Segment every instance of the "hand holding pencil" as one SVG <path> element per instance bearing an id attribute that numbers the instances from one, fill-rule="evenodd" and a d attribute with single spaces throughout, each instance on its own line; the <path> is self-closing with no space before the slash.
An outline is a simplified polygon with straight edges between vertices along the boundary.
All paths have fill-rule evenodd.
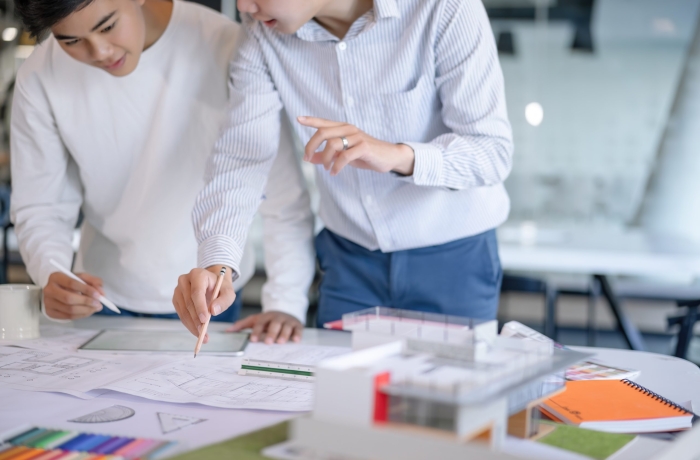
<path id="1" fill-rule="evenodd" d="M 199 337 L 200 326 L 207 322 L 209 316 L 216 316 L 227 310 L 233 303 L 236 297 L 233 287 L 233 272 L 230 266 L 226 266 L 225 277 L 219 287 L 218 294 L 213 293 L 219 280 L 223 265 L 215 265 L 206 269 L 196 268 L 179 277 L 177 286 L 173 296 L 173 304 L 183 324 L 195 337 Z M 208 342 L 205 335 L 204 343 Z"/>
<path id="2" fill-rule="evenodd" d="M 209 314 L 205 321 L 201 326 L 196 346 L 194 352 L 194 357 L 196 357 L 200 350 L 207 332 L 208 326 L 211 318 L 211 314 Z M 226 274 L 227 269 L 225 266 L 221 268 L 214 291 L 212 297 L 212 303 L 218 298 L 222 284 Z"/>

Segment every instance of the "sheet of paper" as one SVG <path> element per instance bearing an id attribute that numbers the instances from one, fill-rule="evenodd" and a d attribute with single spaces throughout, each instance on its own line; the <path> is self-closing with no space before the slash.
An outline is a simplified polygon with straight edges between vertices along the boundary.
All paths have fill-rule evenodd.
<path id="1" fill-rule="evenodd" d="M 267 345 L 259 343 L 250 343 L 246 349 L 245 354 L 242 358 L 257 359 L 268 361 L 314 366 L 322 360 L 350 352 L 351 348 L 324 346 L 294 344 L 290 343 L 279 345 L 280 344 Z"/>
<path id="2" fill-rule="evenodd" d="M 44 349 L 54 351 L 75 351 L 81 345 L 96 335 L 100 331 L 96 330 L 79 329 L 52 325 L 40 325 L 40 332 L 41 337 L 36 339 L 12 340 L 0 340 L 0 346 L 9 345 L 26 348 Z"/>
<path id="3" fill-rule="evenodd" d="M 336 454 L 324 454 L 316 452 L 314 450 L 302 447 L 295 444 L 291 441 L 287 441 L 282 443 L 264 448 L 261 453 L 264 457 L 279 460 L 356 460 L 356 457 L 340 455 Z"/>
<path id="4" fill-rule="evenodd" d="M 109 391 L 101 397 L 88 400 L 79 399 L 63 394 L 30 392 L 8 389 L 0 389 L 0 433 L 16 429 L 22 425 L 50 427 L 54 429 L 71 430 L 81 429 L 116 436 L 136 437 L 177 441 L 184 451 L 216 443 L 279 423 L 297 415 L 293 412 L 226 410 L 195 404 L 175 404 L 149 400 L 128 395 Z M 98 424 L 90 427 L 67 421 L 80 416 L 109 407 L 114 405 L 122 405 L 135 410 L 135 415 L 123 421 Z M 208 420 L 164 435 L 158 413 L 166 413 Z"/>
<path id="5" fill-rule="evenodd" d="M 242 358 L 228 358 L 201 356 L 196 358 L 188 359 L 163 365 L 151 371 L 142 372 L 104 387 L 111 390 L 160 401 L 180 403 L 195 403 L 224 408 L 272 410 L 279 411 L 311 411 L 313 400 L 313 383 L 269 378 L 238 375 Z M 314 365 L 323 359 L 349 352 L 347 348 L 300 345 L 295 344 L 275 345 L 250 344 L 244 357 L 272 361 Z"/>
<path id="6" fill-rule="evenodd" d="M 640 375 L 641 371 L 611 366 L 601 362 L 597 362 L 593 360 L 578 363 L 568 368 L 565 375 L 567 380 L 611 380 L 634 379 Z"/>
<path id="7" fill-rule="evenodd" d="M 30 349 L 11 347 L 0 347 L 0 387 L 32 391 L 49 391 L 66 393 L 86 399 L 99 395 L 101 391 L 94 391 L 112 382 L 153 367 L 162 364 L 162 358 L 112 355 L 97 355 L 85 356 L 67 352 L 56 352 L 39 349 Z"/>

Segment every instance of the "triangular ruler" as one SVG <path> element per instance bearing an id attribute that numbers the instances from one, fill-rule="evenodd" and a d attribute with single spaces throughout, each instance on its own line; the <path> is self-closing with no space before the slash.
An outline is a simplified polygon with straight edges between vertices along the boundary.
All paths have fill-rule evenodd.
<path id="1" fill-rule="evenodd" d="M 158 412 L 157 414 L 159 419 L 162 433 L 165 434 L 178 430 L 185 427 L 206 421 L 208 419 L 202 419 L 190 416 L 176 415 Z"/>

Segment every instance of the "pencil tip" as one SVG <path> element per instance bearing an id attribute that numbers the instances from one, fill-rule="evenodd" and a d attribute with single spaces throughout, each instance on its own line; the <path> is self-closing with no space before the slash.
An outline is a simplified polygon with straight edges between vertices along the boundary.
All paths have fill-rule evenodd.
<path id="1" fill-rule="evenodd" d="M 197 354 L 195 352 L 194 357 L 195 359 L 197 355 Z"/>

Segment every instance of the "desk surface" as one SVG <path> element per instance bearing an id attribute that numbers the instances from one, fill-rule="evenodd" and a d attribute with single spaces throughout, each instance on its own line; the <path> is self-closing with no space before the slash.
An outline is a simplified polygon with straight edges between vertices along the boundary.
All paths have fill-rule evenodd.
<path id="1" fill-rule="evenodd" d="M 640 229 L 628 229 L 589 226 L 571 227 L 555 227 L 537 226 L 531 222 L 518 225 L 506 225 L 498 230 L 499 251 L 504 269 L 509 270 L 535 271 L 560 273 L 638 276 L 659 276 L 690 283 L 700 276 L 700 245 L 683 239 L 649 234 Z"/>
<path id="2" fill-rule="evenodd" d="M 61 394 L 29 392 L 0 389 L 0 432 L 9 430 L 21 424 L 40 424 L 56 428 L 85 430 L 127 436 L 136 436 L 175 440 L 191 449 L 223 440 L 281 422 L 294 416 L 294 414 L 277 412 L 220 409 L 193 404 L 175 404 L 152 401 L 112 392 L 91 400 L 83 400 Z M 577 347 L 577 349 L 596 352 L 598 358 L 609 364 L 642 370 L 637 382 L 681 404 L 691 400 L 697 412 L 700 407 L 700 369 L 691 363 L 676 358 L 651 353 L 620 350 Z M 170 329 L 183 327 L 179 321 L 105 317 L 94 317 L 72 323 L 74 327 L 90 329 L 111 328 Z M 78 425 L 66 421 L 115 404 L 127 405 L 137 411 L 134 417 L 122 421 L 96 425 Z M 350 346 L 350 334 L 343 332 L 308 329 L 304 332 L 303 343 L 333 346 Z M 161 433 L 157 419 L 158 412 L 202 418 L 209 420 L 166 435 Z M 225 324 L 211 323 L 212 330 L 224 329 Z"/>

